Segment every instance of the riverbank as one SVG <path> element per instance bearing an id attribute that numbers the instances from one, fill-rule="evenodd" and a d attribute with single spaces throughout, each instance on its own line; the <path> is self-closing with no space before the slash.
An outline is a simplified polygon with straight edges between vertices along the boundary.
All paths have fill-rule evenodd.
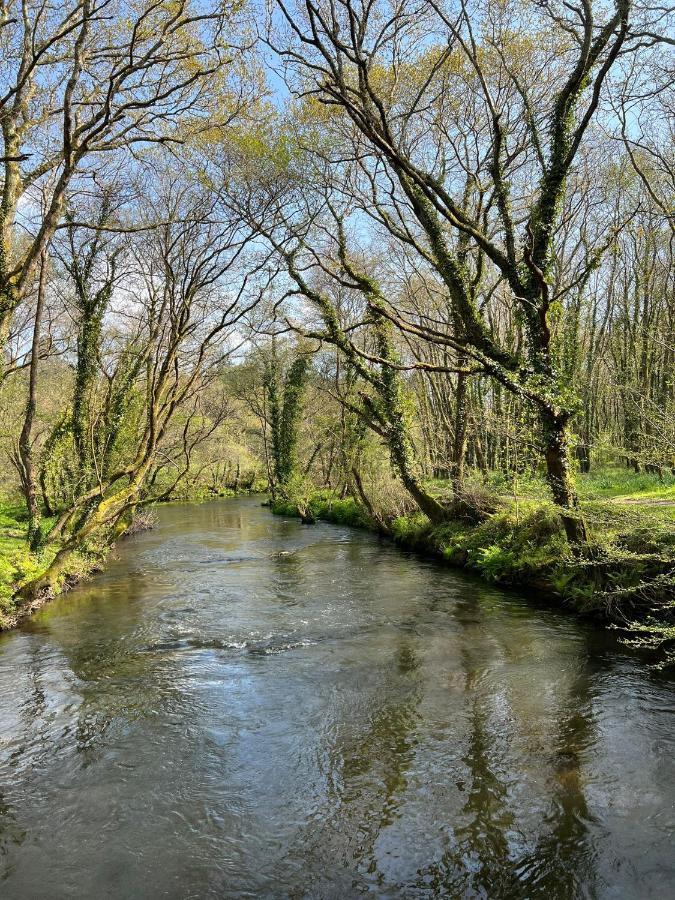
<path id="1" fill-rule="evenodd" d="M 480 516 L 480 521 L 454 520 L 434 527 L 423 514 L 396 517 L 385 523 L 376 520 L 352 498 L 338 499 L 325 492 L 317 492 L 303 503 L 304 516 L 384 533 L 401 548 L 430 556 L 445 564 L 475 572 L 486 581 L 507 588 L 519 588 L 548 603 L 626 631 L 627 639 L 634 645 L 654 650 L 657 665 L 675 664 L 675 531 L 669 511 L 665 515 L 660 504 L 647 504 L 654 514 L 633 506 L 616 504 L 612 499 L 584 502 L 583 509 L 589 532 L 589 545 L 573 552 L 566 540 L 555 505 L 537 498 L 499 499 L 495 509 Z M 299 516 L 297 504 L 279 500 L 271 505 L 275 514 Z"/>
<path id="2" fill-rule="evenodd" d="M 27 517 L 24 505 L 2 504 L 0 508 L 0 631 L 10 630 L 56 596 L 65 592 L 81 581 L 102 570 L 108 555 L 114 547 L 114 543 L 108 544 L 101 541 L 92 542 L 86 550 L 74 551 L 69 557 L 67 565 L 50 587 L 28 601 L 21 600 L 20 590 L 27 583 L 42 576 L 53 561 L 58 550 L 57 546 L 48 544 L 36 552 L 30 550 L 26 541 Z M 42 523 L 47 529 L 51 523 L 47 518 Z"/>
<path id="3" fill-rule="evenodd" d="M 99 536 L 89 541 L 86 548 L 72 551 L 68 557 L 67 563 L 50 584 L 38 592 L 36 596 L 26 599 L 21 596 L 21 590 L 27 584 L 41 578 L 54 560 L 59 549 L 59 544 L 46 542 L 38 551 L 31 551 L 27 542 L 28 518 L 24 503 L 0 503 L 0 631 L 10 630 L 54 598 L 70 590 L 76 585 L 104 569 L 107 559 L 118 541 L 129 535 L 152 527 L 152 513 L 146 507 L 114 535 Z M 207 498 L 202 496 L 189 498 L 191 502 L 204 502 L 208 499 L 221 499 L 238 495 L 233 491 L 228 490 Z M 54 521 L 48 517 L 43 517 L 42 524 L 46 534 Z M 187 502 L 184 498 L 164 502 Z"/>
<path id="4" fill-rule="evenodd" d="M 432 557 L 444 563 L 475 572 L 487 582 L 536 594 L 540 600 L 627 630 L 633 643 L 656 650 L 659 662 L 673 663 L 675 638 L 675 538 L 671 511 L 646 483 L 647 497 L 617 498 L 617 490 L 607 486 L 608 497 L 583 500 L 583 511 L 592 541 L 582 553 L 572 553 L 561 530 L 555 506 L 530 493 L 511 499 L 502 495 L 493 500 L 497 507 L 478 522 L 455 520 L 434 528 L 423 515 L 398 516 L 385 523 L 377 522 L 352 498 L 341 500 L 326 492 L 316 492 L 305 502 L 314 518 L 387 534 L 399 547 Z M 26 545 L 26 514 L 22 505 L 0 505 L 0 630 L 8 630 L 57 595 L 102 569 L 114 544 L 101 541 L 71 555 L 68 565 L 49 589 L 27 603 L 20 599 L 21 586 L 40 576 L 53 560 L 57 548 L 48 546 L 33 554 Z M 298 516 L 297 504 L 277 502 L 272 511 L 286 515 Z"/>

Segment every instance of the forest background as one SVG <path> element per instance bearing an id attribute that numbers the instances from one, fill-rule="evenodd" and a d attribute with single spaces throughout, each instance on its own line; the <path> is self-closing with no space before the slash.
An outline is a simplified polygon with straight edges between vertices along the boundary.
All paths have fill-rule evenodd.
<path id="1" fill-rule="evenodd" d="M 673 29 L 667 8 L 657 4 L 512 0 L 359 0 L 212 4 L 207 0 L 74 0 L 10 2 L 0 4 L 0 347 L 0 613 L 6 627 L 97 566 L 119 535 L 149 523 L 152 504 L 173 499 L 202 499 L 247 490 L 268 490 L 274 511 L 369 527 L 501 583 L 518 584 L 629 629 L 634 641 L 658 647 L 665 660 L 675 635 L 675 215 Z"/>

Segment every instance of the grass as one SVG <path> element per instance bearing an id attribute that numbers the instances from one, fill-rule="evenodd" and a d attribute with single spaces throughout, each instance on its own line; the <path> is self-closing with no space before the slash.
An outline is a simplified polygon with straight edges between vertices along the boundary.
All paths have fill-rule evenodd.
<path id="1" fill-rule="evenodd" d="M 608 469 L 582 476 L 577 476 L 577 487 L 582 503 L 593 503 L 601 500 L 610 501 L 618 505 L 624 504 L 634 506 L 650 511 L 667 519 L 675 519 L 675 475 L 668 473 L 661 477 L 648 473 L 637 473 L 623 469 Z"/>
<path id="2" fill-rule="evenodd" d="M 665 471 L 662 476 L 643 472 L 637 473 L 624 467 L 605 467 L 586 474 L 575 474 L 574 481 L 582 509 L 593 515 L 602 505 L 602 501 L 611 501 L 611 508 L 624 506 L 639 508 L 662 519 L 675 521 L 675 474 Z M 486 487 L 507 502 L 511 500 L 548 500 L 549 492 L 544 477 L 537 473 L 523 473 L 514 477 L 495 472 L 482 479 L 475 475 L 470 477 L 468 483 Z M 433 479 L 426 483 L 432 493 L 439 497 L 451 494 L 451 486 L 449 480 Z"/>
<path id="3" fill-rule="evenodd" d="M 15 610 L 14 595 L 18 586 L 30 577 L 40 572 L 40 561 L 39 556 L 30 552 L 26 544 L 27 516 L 24 506 L 16 504 L 0 504 L 0 628 Z"/>
<path id="4" fill-rule="evenodd" d="M 8 502 L 0 503 L 0 630 L 12 626 L 15 622 L 19 606 L 16 595 L 18 590 L 27 582 L 43 574 L 53 559 L 57 548 L 51 545 L 38 552 L 32 552 L 27 545 L 27 515 L 24 505 Z M 92 545 L 86 552 L 73 553 L 69 560 L 68 571 L 60 578 L 56 588 L 57 592 L 63 589 L 65 585 L 85 577 L 99 566 L 104 553 L 102 547 Z M 42 524 L 48 529 L 54 520 L 45 518 Z"/>
<path id="5" fill-rule="evenodd" d="M 24 503 L 0 499 L 0 630 L 11 626 L 16 620 L 18 606 L 16 598 L 17 592 L 25 583 L 43 574 L 53 559 L 57 549 L 53 544 L 36 553 L 30 551 L 27 544 L 28 515 Z M 59 580 L 55 588 L 56 592 L 63 590 L 65 585 L 85 577 L 99 567 L 109 548 L 109 541 L 102 537 L 92 542 L 83 552 L 72 553 L 68 561 L 68 570 Z M 215 499 L 215 494 L 204 487 L 188 485 L 184 492 L 176 499 L 182 501 L 186 499 L 197 502 Z M 235 496 L 234 490 L 223 489 L 216 496 L 221 497 Z M 45 516 L 41 522 L 47 531 L 55 520 Z M 261 490 L 264 486 L 259 480 L 250 490 Z"/>

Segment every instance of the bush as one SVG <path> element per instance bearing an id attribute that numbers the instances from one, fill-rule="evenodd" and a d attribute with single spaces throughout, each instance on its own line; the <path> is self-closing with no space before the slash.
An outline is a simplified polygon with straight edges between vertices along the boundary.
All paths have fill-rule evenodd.
<path id="1" fill-rule="evenodd" d="M 391 524 L 392 537 L 398 542 L 407 546 L 415 547 L 426 541 L 431 531 L 431 526 L 427 517 L 420 513 L 416 513 L 410 515 L 400 516 L 393 520 Z"/>
<path id="2" fill-rule="evenodd" d="M 311 506 L 317 518 L 325 519 L 334 523 L 348 526 L 361 528 L 366 527 L 370 524 L 367 517 L 353 498 L 338 499 L 330 497 L 325 498 L 318 496 L 311 500 Z"/>
<path id="3" fill-rule="evenodd" d="M 465 561 L 468 566 L 477 570 L 490 580 L 506 583 L 524 582 L 535 573 L 539 576 L 550 572 L 559 561 L 570 554 L 558 513 L 553 504 L 545 504 L 529 501 L 499 510 L 477 526 L 447 534 L 441 548 L 445 558 L 451 561 Z"/>

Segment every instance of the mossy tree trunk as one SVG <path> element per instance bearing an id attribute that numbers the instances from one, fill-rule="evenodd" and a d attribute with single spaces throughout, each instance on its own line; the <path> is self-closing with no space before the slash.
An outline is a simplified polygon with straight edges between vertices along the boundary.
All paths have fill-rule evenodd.
<path id="1" fill-rule="evenodd" d="M 36 302 L 35 318 L 33 328 L 29 374 L 28 396 L 24 421 L 19 440 L 19 453 L 22 466 L 21 477 L 28 513 L 28 529 L 27 538 L 31 548 L 36 549 L 42 541 L 41 514 L 38 498 L 38 481 L 34 459 L 32 433 L 37 407 L 37 395 L 41 334 L 41 330 L 45 301 L 45 289 L 47 269 L 47 254 L 45 249 L 42 254 Z"/>
<path id="2" fill-rule="evenodd" d="M 276 347 L 273 343 L 270 356 L 266 363 L 264 382 L 267 398 L 271 437 L 271 469 L 272 479 L 270 487 L 273 498 L 278 494 L 284 496 L 290 480 L 297 470 L 298 456 L 299 430 L 303 402 L 308 380 L 309 365 L 307 356 L 301 353 L 295 357 L 288 369 L 280 389 L 280 377 L 278 352 Z"/>
<path id="3" fill-rule="evenodd" d="M 376 403 L 371 406 L 383 429 L 394 470 L 399 476 L 402 483 L 420 509 L 435 525 L 447 518 L 448 512 L 423 486 L 415 456 L 415 451 L 410 435 L 410 425 L 400 373 L 395 367 L 399 361 L 393 342 L 392 325 L 382 314 L 377 300 L 372 300 L 371 308 L 375 316 L 375 331 L 378 355 L 381 359 L 379 396 Z"/>

